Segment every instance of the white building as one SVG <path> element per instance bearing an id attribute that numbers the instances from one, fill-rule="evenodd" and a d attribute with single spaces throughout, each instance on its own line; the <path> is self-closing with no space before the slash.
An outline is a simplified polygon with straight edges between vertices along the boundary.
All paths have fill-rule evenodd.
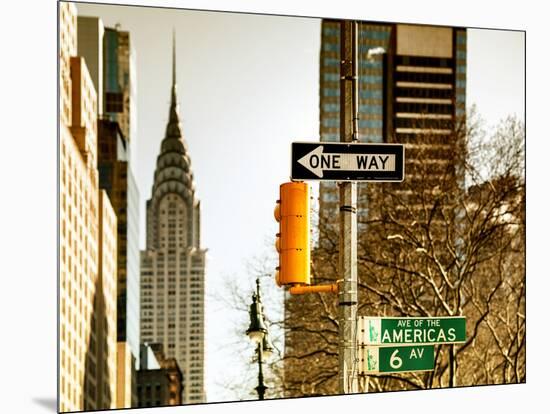
<path id="1" fill-rule="evenodd" d="M 205 249 L 200 248 L 200 203 L 196 197 L 188 150 L 182 135 L 177 102 L 174 52 L 173 77 L 168 123 L 157 161 L 151 198 L 147 202 L 147 249 L 141 253 L 141 342 L 162 343 L 167 358 L 175 357 L 183 374 L 184 382 L 183 403 L 188 404 L 205 402 L 204 381 L 204 325 Z"/>
<path id="2" fill-rule="evenodd" d="M 59 343 L 59 411 L 76 411 L 115 408 L 116 324 L 116 229 L 117 221 L 111 204 L 104 192 L 100 192 L 98 186 L 97 153 L 97 94 L 84 58 L 77 56 L 77 29 L 76 8 L 73 3 L 59 2 L 60 111 L 59 126 Z"/>

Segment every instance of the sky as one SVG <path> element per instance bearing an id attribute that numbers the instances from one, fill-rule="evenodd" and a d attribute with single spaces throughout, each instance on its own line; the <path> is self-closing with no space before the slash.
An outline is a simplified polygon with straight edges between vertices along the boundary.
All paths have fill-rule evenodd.
<path id="1" fill-rule="evenodd" d="M 273 241 L 277 230 L 273 212 L 280 184 L 290 179 L 290 142 L 295 141 L 318 141 L 319 118 L 318 99 L 320 19 L 277 16 L 117 6 L 77 4 L 79 15 L 99 16 L 109 28 L 120 22 L 120 29 L 129 31 L 136 54 L 137 74 L 137 136 L 133 142 L 134 172 L 139 188 L 141 217 L 140 244 L 143 250 L 145 243 L 145 202 L 150 197 L 156 159 L 165 130 L 169 110 L 172 61 L 172 30 L 176 33 L 177 75 L 178 93 L 184 138 L 188 144 L 198 197 L 202 208 L 202 247 L 208 248 L 206 281 L 207 389 L 209 400 L 235 399 L 235 394 L 223 389 L 221 382 L 234 375 L 218 366 L 233 366 L 236 379 L 243 361 L 234 361 L 234 349 L 226 345 L 239 340 L 235 335 L 235 321 L 242 321 L 242 314 L 229 310 L 216 298 L 227 293 L 225 283 L 231 279 L 244 291 L 251 291 L 255 277 L 250 270 L 249 262 L 274 254 Z M 490 126 L 511 113 L 524 118 L 524 33 L 511 31 L 468 29 L 467 82 L 467 106 L 474 104 Z M 263 279 L 262 284 L 273 284 L 273 279 Z M 242 341 L 248 340 L 242 332 Z"/>

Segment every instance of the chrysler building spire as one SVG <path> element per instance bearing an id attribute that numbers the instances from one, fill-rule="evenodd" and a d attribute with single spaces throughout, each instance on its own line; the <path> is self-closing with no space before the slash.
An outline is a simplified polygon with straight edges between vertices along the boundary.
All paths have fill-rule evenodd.
<path id="1" fill-rule="evenodd" d="M 171 101 L 169 111 L 169 118 L 166 128 L 165 135 L 161 142 L 160 152 L 157 158 L 157 163 L 154 176 L 154 180 L 150 204 L 148 208 L 149 230 L 147 236 L 147 247 L 158 247 L 161 242 L 156 224 L 155 218 L 159 203 L 166 194 L 171 193 L 177 194 L 185 203 L 189 215 L 186 226 L 190 229 L 186 234 L 186 242 L 188 246 L 199 247 L 200 239 L 199 219 L 200 204 L 195 194 L 194 180 L 189 153 L 182 131 L 177 100 L 175 31 L 174 33 L 172 51 L 173 58 L 172 69 Z"/>
<path id="2" fill-rule="evenodd" d="M 176 46 L 175 29 L 173 29 L 173 34 L 172 61 L 173 59 L 172 66 L 172 97 L 175 98 L 176 94 Z"/>
<path id="3" fill-rule="evenodd" d="M 170 115 L 169 120 L 170 118 L 170 123 L 175 123 L 179 124 L 178 108 L 177 95 L 176 70 L 176 47 L 175 30 L 173 30 L 172 58 L 173 62 L 172 63 L 172 79 L 171 94 Z"/>

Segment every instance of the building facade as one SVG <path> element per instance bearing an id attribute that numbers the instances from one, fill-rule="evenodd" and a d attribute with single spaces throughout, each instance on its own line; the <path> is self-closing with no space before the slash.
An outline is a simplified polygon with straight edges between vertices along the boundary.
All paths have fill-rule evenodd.
<path id="1" fill-rule="evenodd" d="M 422 152 L 422 161 L 438 165 L 438 160 L 447 156 L 446 149 L 455 145 L 452 141 L 457 123 L 464 119 L 466 96 L 466 29 L 462 28 L 371 22 L 360 22 L 358 31 L 359 85 L 359 141 L 375 143 L 405 143 L 405 172 L 408 180 L 414 172 L 414 165 L 421 161 L 418 153 Z M 340 20 L 323 20 L 321 32 L 320 79 L 320 141 L 338 142 L 340 123 Z M 323 182 L 320 186 L 319 204 L 321 221 L 338 216 L 339 197 L 336 183 Z M 360 229 L 368 214 L 368 202 L 367 185 L 359 183 L 358 190 L 359 214 Z M 431 151 L 426 159 L 426 148 Z"/>
<path id="2" fill-rule="evenodd" d="M 98 155 L 99 187 L 106 190 L 117 216 L 118 224 L 117 323 L 117 341 L 127 342 L 129 353 L 123 353 L 133 361 L 128 365 L 125 357 L 120 360 L 118 380 L 129 382 L 118 387 L 119 391 L 131 389 L 131 397 L 120 395 L 118 408 L 128 408 L 137 405 L 136 382 L 136 370 L 139 364 L 139 194 L 132 170 L 130 137 L 135 135 L 135 54 L 130 45 L 130 34 L 115 28 L 105 28 L 100 18 L 92 16 L 78 16 L 78 53 L 90 63 L 91 77 L 98 94 Z M 130 372 L 123 372 L 130 366 Z M 120 348 L 126 350 L 125 346 Z"/>
<path id="3" fill-rule="evenodd" d="M 140 369 L 138 372 L 138 391 L 139 407 L 154 407 L 182 405 L 183 376 L 175 358 L 165 358 L 162 344 L 141 344 Z"/>
<path id="4" fill-rule="evenodd" d="M 204 327 L 205 251 L 200 244 L 200 203 L 196 195 L 189 153 L 183 136 L 178 111 L 175 71 L 175 43 L 169 119 L 158 157 L 151 197 L 147 202 L 146 250 L 141 252 L 141 342 L 162 343 L 166 358 L 175 358 L 183 374 L 186 384 L 183 396 L 183 404 L 205 402 L 204 379 Z"/>
<path id="5" fill-rule="evenodd" d="M 405 185 L 390 184 L 390 192 L 405 200 L 409 210 L 422 209 L 414 184 L 422 180 L 424 185 L 436 185 L 457 153 L 457 129 L 464 120 L 465 111 L 466 63 L 466 30 L 461 28 L 370 22 L 358 22 L 358 79 L 359 141 L 374 143 L 403 143 L 405 147 Z M 316 295 L 285 296 L 285 335 L 284 396 L 325 395 L 338 393 L 338 330 L 331 321 L 338 319 L 338 306 L 331 300 L 322 300 Z M 320 141 L 340 142 L 340 20 L 323 20 L 321 26 L 320 79 Z M 336 182 L 321 182 L 319 189 L 319 237 L 312 255 L 314 283 L 332 282 L 338 277 L 339 215 L 339 190 Z M 375 206 L 382 199 L 378 193 L 384 184 L 359 184 L 357 209 L 359 246 L 368 250 L 368 221 Z M 431 171 L 430 184 L 419 172 Z M 456 182 L 461 183 L 460 171 L 455 171 Z M 365 277 L 359 268 L 358 275 L 359 283 Z M 360 289 L 360 301 L 367 294 Z M 326 312 L 320 318 L 320 308 Z"/>
<path id="6" fill-rule="evenodd" d="M 116 406 L 118 408 L 124 408 L 133 407 L 137 404 L 134 400 L 134 396 L 136 395 L 135 388 L 136 379 L 135 370 L 135 361 L 128 343 L 124 341 L 117 341 L 117 355 Z"/>
<path id="7" fill-rule="evenodd" d="M 132 45 L 130 33 L 122 30 L 117 26 L 113 28 L 106 28 L 103 42 L 104 88 L 104 100 L 103 113 L 107 119 L 118 122 L 125 138 L 130 142 L 136 142 L 137 128 L 137 99 L 136 94 L 137 88 L 136 65 L 136 52 Z"/>
<path id="8" fill-rule="evenodd" d="M 130 405 L 118 406 L 118 408 L 128 408 L 137 405 L 136 382 L 136 372 L 139 362 L 139 303 L 139 194 L 128 157 L 128 150 L 129 144 L 123 135 L 117 122 L 101 118 L 98 122 L 98 151 L 99 187 L 106 190 L 112 202 L 117 218 L 118 255 L 117 260 L 117 341 L 127 343 L 131 361 L 129 373 L 122 373 L 129 367 L 125 359 L 120 360 L 121 364 L 118 369 L 120 374 L 118 379 L 131 382 L 129 386 L 131 391 Z M 120 386 L 121 391 L 128 389 L 128 384 Z M 121 397 L 120 401 L 128 401 L 127 397 Z"/>
<path id="9" fill-rule="evenodd" d="M 103 190 L 99 190 L 99 249 L 98 278 L 94 300 L 94 307 L 92 319 L 95 324 L 92 328 L 87 363 L 91 363 L 89 369 L 85 370 L 85 374 L 97 372 L 95 388 L 95 404 L 90 405 L 98 409 L 116 408 L 116 375 L 117 371 L 116 356 L 116 306 L 117 288 L 116 284 L 117 276 L 117 217 L 107 193 Z M 89 375 L 92 379 L 94 375 Z"/>
<path id="10" fill-rule="evenodd" d="M 104 92 L 103 81 L 104 74 L 103 69 L 103 46 L 105 29 L 102 21 L 99 17 L 89 16 L 81 16 L 77 16 L 78 34 L 77 46 L 78 50 L 78 55 L 84 57 L 87 63 L 91 78 L 97 93 L 97 115 L 101 118 L 104 106 L 103 99 Z"/>
<path id="11" fill-rule="evenodd" d="M 129 143 L 123 135 L 117 122 L 103 119 L 98 122 L 98 154 L 99 186 L 107 191 L 117 213 L 119 246 L 118 259 L 118 283 L 117 336 L 119 341 L 128 341 L 135 359 L 139 362 L 139 215 L 139 194 L 136 182 L 129 161 Z"/>
<path id="12" fill-rule="evenodd" d="M 77 56 L 77 26 L 76 7 L 72 3 L 59 2 L 59 115 L 59 306 L 59 365 L 58 402 L 60 411 L 74 411 L 113 408 L 114 370 L 116 363 L 116 353 L 114 348 L 116 320 L 115 294 L 116 254 L 116 219 L 111 203 L 98 187 L 97 154 L 97 94 L 85 61 L 82 57 Z"/>

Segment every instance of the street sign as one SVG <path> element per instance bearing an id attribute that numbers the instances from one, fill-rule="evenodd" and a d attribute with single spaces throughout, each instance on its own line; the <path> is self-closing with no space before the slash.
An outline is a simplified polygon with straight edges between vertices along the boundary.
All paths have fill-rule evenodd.
<path id="1" fill-rule="evenodd" d="M 466 324 L 465 317 L 431 317 L 427 318 L 415 317 L 359 317 L 358 342 L 364 345 L 399 344 L 449 344 L 466 342 Z"/>
<path id="2" fill-rule="evenodd" d="M 392 181 L 403 181 L 404 175 L 404 144 L 341 143 L 313 142 L 292 142 L 291 179 L 296 181 L 305 180 L 332 181 L 370 181 L 377 182 Z"/>
<path id="3" fill-rule="evenodd" d="M 415 345 L 413 346 L 367 346 L 360 348 L 360 357 L 361 363 L 360 370 L 366 374 L 419 371 L 426 371 L 434 369 L 434 345 Z"/>

